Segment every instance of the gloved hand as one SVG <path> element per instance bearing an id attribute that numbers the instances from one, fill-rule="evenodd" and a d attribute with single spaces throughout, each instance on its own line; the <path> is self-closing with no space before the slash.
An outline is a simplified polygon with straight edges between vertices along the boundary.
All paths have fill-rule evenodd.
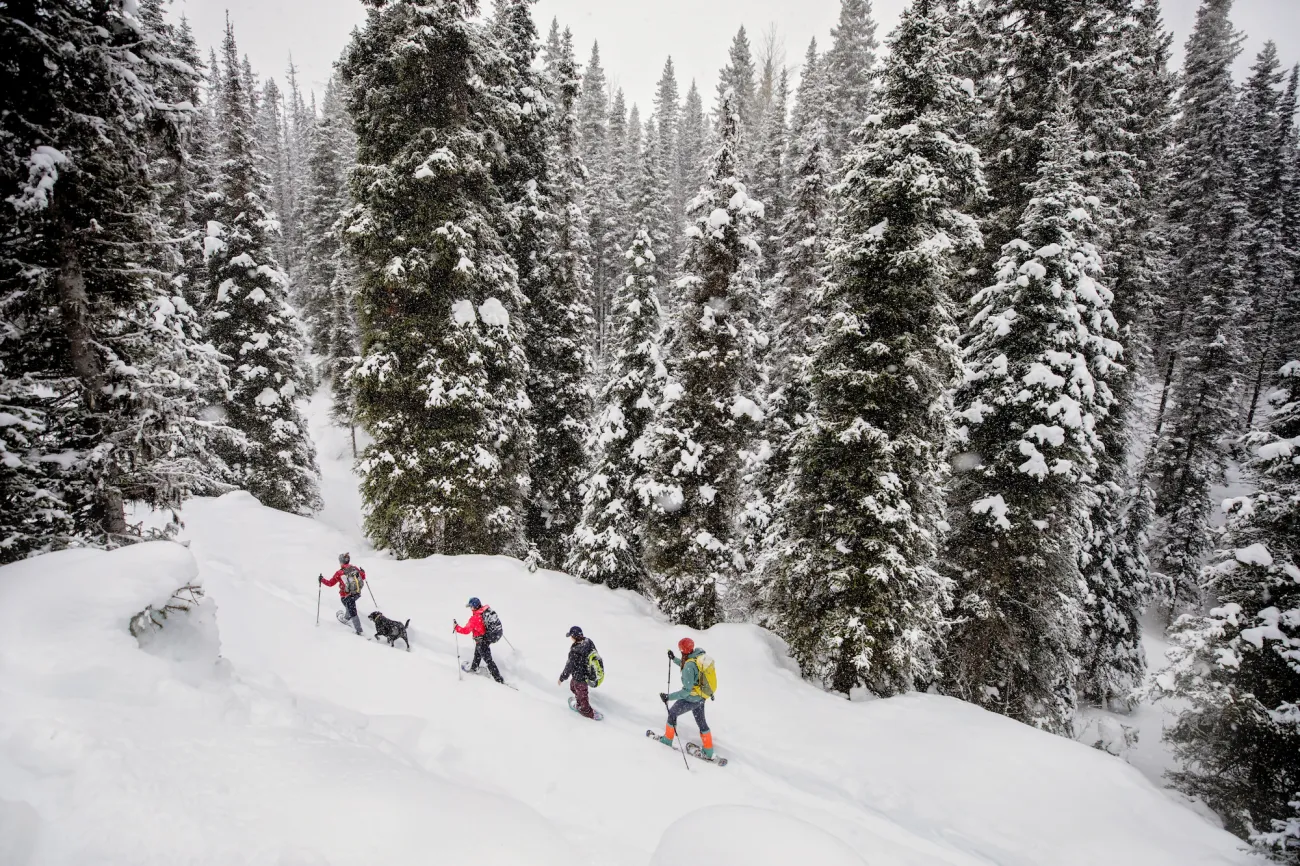
<path id="1" fill-rule="evenodd" d="M 324 582 L 323 575 L 318 575 L 318 584 L 323 584 Z"/>
<path id="2" fill-rule="evenodd" d="M 455 633 L 457 628 L 458 628 L 458 621 L 454 619 L 453 622 L 453 633 Z"/>
<path id="3" fill-rule="evenodd" d="M 668 693 L 659 693 L 659 695 L 661 702 L 667 703 L 668 699 Z"/>
<path id="4" fill-rule="evenodd" d="M 564 681 L 563 678 L 559 678 L 561 679 L 557 679 L 557 685 L 561 685 L 562 686 Z"/>
<path id="5" fill-rule="evenodd" d="M 675 661 L 675 655 L 674 653 L 670 648 L 667 652 L 667 657 L 671 660 Z"/>

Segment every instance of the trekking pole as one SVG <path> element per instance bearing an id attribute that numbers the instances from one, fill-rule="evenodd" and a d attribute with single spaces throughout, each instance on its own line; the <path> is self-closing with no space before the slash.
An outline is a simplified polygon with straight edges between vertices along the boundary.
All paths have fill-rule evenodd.
<path id="1" fill-rule="evenodd" d="M 364 581 L 367 589 L 371 596 L 372 600 L 372 604 L 374 604 L 375 608 L 378 609 L 377 601 L 376 601 L 374 596 L 373 591 L 370 587 L 368 580 Z"/>
<path id="2" fill-rule="evenodd" d="M 690 769 L 683 740 L 683 737 L 677 736 L 679 737 L 675 737 L 675 741 L 681 744 L 680 749 L 686 769 L 689 771 Z M 664 702 L 666 712 L 668 708 L 668 702 L 665 697 Z M 671 673 L 670 675 L 670 682 L 671 680 Z"/>
<path id="3" fill-rule="evenodd" d="M 516 648 L 514 648 L 512 643 L 509 641 L 508 637 L 505 637 L 503 633 L 503 638 L 507 644 L 512 650 L 512 652 L 518 653 L 517 652 Z"/>
<path id="4" fill-rule="evenodd" d="M 463 675 L 460 655 L 459 652 L 459 634 L 454 632 L 454 636 L 456 649 L 458 682 L 459 681 L 463 680 Z"/>
<path id="5" fill-rule="evenodd" d="M 316 627 L 319 627 L 320 615 L 321 594 L 322 586 L 321 582 L 323 579 L 323 574 L 318 576 L 318 601 L 316 615 Z"/>

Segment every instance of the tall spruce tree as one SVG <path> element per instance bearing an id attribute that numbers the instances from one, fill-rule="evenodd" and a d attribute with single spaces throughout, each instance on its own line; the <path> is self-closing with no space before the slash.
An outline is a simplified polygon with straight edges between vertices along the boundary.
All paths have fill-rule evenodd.
<path id="1" fill-rule="evenodd" d="M 636 482 L 645 473 L 648 461 L 642 438 L 653 418 L 660 365 L 657 342 L 660 328 L 657 270 L 650 225 L 656 220 L 651 205 L 627 250 L 627 275 L 612 310 L 613 345 L 606 383 L 600 397 L 600 410 L 593 427 L 591 448 L 597 456 L 595 467 L 582 484 L 583 510 L 566 567 L 572 575 L 617 589 L 642 589 L 646 583 L 642 554 L 644 507 L 636 493 Z M 660 193 L 661 179 L 651 175 L 642 182 L 655 194 Z M 646 157 L 648 175 L 657 174 L 657 157 L 651 150 Z"/>
<path id="2" fill-rule="evenodd" d="M 1105 449 L 1098 457 L 1093 501 L 1079 563 L 1087 587 L 1078 692 L 1085 701 L 1115 710 L 1127 709 L 1146 671 L 1138 617 L 1153 591 L 1145 549 L 1152 505 L 1148 474 L 1134 470 L 1134 433 L 1143 419 L 1139 401 L 1140 375 L 1150 369 L 1149 335 L 1155 299 L 1165 293 L 1168 246 L 1159 215 L 1164 202 L 1164 176 L 1172 110 L 1173 79 L 1167 68 L 1169 38 L 1163 31 L 1156 0 L 1141 0 L 1112 17 L 1076 89 L 1090 88 L 1086 133 L 1091 158 L 1087 171 L 1088 182 L 1101 194 L 1101 228 L 1110 257 L 1105 276 L 1114 293 L 1114 310 L 1126 367 L 1111 377 L 1112 409 L 1097 430 Z"/>
<path id="3" fill-rule="evenodd" d="M 951 585 L 934 567 L 940 542 L 947 449 L 952 438 L 949 390 L 959 381 L 961 367 L 949 290 L 954 251 L 980 244 L 979 230 L 963 208 L 983 193 L 979 155 L 949 128 L 954 104 L 971 98 L 948 68 L 947 17 L 939 0 L 914 0 L 889 40 L 891 51 L 881 79 L 880 124 L 864 131 L 865 138 L 847 157 L 830 251 L 831 272 L 816 305 L 826 328 L 813 359 L 811 420 L 796 433 L 791 471 L 778 496 L 776 526 L 764 565 L 771 574 L 772 622 L 789 644 L 804 673 L 843 693 L 861 685 L 886 696 L 936 679 L 938 627 Z M 821 121 L 813 121 L 813 147 L 818 145 Z"/>
<path id="4" fill-rule="evenodd" d="M 961 451 L 948 505 L 952 530 L 945 557 L 956 586 L 955 618 L 943 666 L 942 690 L 1050 732 L 1069 733 L 1076 704 L 1075 687 L 1083 596 L 1078 559 L 1091 503 L 1090 480 L 1103 447 L 1095 430 L 1112 406 L 1108 385 L 1120 352 L 1109 290 L 1098 282 L 1103 263 L 1095 246 L 1083 239 L 1090 230 L 1089 198 L 1079 181 L 1081 170 L 1078 134 L 1064 96 L 1058 95 L 1058 107 L 1046 125 L 1045 154 L 1016 238 L 1005 246 L 994 284 L 972 298 L 973 317 L 966 338 L 967 377 L 956 393 Z"/>
<path id="5" fill-rule="evenodd" d="M 873 17 L 871 0 L 842 0 L 838 24 L 831 30 L 831 46 L 825 57 L 826 72 L 827 116 L 829 139 L 837 158 L 845 153 L 852 145 L 853 135 L 867 118 L 873 98 L 873 76 L 879 44 L 876 35 L 877 26 Z"/>
<path id="6" fill-rule="evenodd" d="M 672 161 L 666 168 L 670 167 L 673 209 L 670 215 L 672 220 L 667 260 L 671 273 L 676 274 L 681 264 L 681 245 L 687 217 L 685 208 L 706 180 L 707 172 L 709 130 L 701 96 L 693 80 L 685 96 L 679 117 Z M 670 285 L 665 288 L 669 294 L 676 289 Z"/>
<path id="7" fill-rule="evenodd" d="M 531 417 L 537 440 L 531 463 L 531 491 L 526 534 L 545 564 L 558 568 L 566 561 L 573 532 L 581 515 L 582 501 L 575 481 L 587 467 L 586 448 L 593 404 L 592 384 L 591 246 L 585 212 L 585 171 L 582 160 L 578 107 L 581 86 L 573 53 L 571 33 L 565 30 L 558 57 L 550 58 L 550 83 L 554 92 L 554 129 L 549 136 L 548 218 L 543 234 L 545 277 L 530 300 L 530 323 L 526 343 L 530 367 L 528 383 Z"/>
<path id="8" fill-rule="evenodd" d="M 795 430 L 805 421 L 811 396 L 812 354 L 815 336 L 822 331 L 821 321 L 814 309 L 814 298 L 821 288 L 826 268 L 826 250 L 832 206 L 828 198 L 832 180 L 825 119 L 825 70 L 814 39 L 810 44 L 802 71 L 785 162 L 789 178 L 789 197 L 786 210 L 775 229 L 776 271 L 767 288 L 773 304 L 770 359 L 771 377 L 767 403 L 766 434 L 773 453 L 766 463 L 767 497 L 774 500 L 777 487 L 786 478 Z"/>
<path id="9" fill-rule="evenodd" d="M 360 270 L 359 303 L 363 342 L 361 363 L 353 378 L 360 417 L 374 438 L 360 462 L 367 531 L 375 543 L 405 557 L 444 553 L 524 554 L 525 495 L 532 442 L 522 321 L 523 301 L 515 268 L 497 228 L 508 223 L 508 210 L 492 176 L 503 154 L 493 144 L 508 121 L 502 106 L 480 87 L 480 70 L 499 61 L 485 26 L 474 20 L 477 5 L 390 2 L 370 8 L 364 29 L 355 35 L 339 64 L 358 141 L 358 163 L 350 184 L 359 209 L 347 233 Z"/>
<path id="10" fill-rule="evenodd" d="M 276 222 L 266 206 L 268 184 L 255 138 L 256 127 L 232 29 L 228 20 L 222 48 L 223 76 L 219 107 L 222 163 L 218 179 L 218 196 L 204 238 L 211 303 L 210 335 L 214 346 L 222 353 L 230 375 L 230 387 L 223 405 L 230 424 L 246 436 L 244 446 L 224 450 L 242 485 L 265 505 L 293 513 L 308 513 L 321 508 L 314 445 L 296 400 L 304 394 L 307 379 L 300 321 L 287 300 L 288 280 L 271 251 Z"/>
<path id="11" fill-rule="evenodd" d="M 191 108 L 181 96 L 195 87 L 196 72 L 185 66 L 151 8 L 119 3 L 34 3 L 0 9 L 0 83 L 7 105 L 0 118 L 0 176 L 5 204 L 0 209 L 0 525 L 0 561 L 6 562 L 52 548 L 83 544 L 117 545 L 140 537 L 126 523 L 124 503 L 137 500 L 155 507 L 175 506 L 184 495 L 224 490 L 224 464 L 208 455 L 225 426 L 199 420 L 205 387 L 225 377 L 216 355 L 196 338 L 194 314 L 156 250 L 171 237 L 154 184 L 159 156 L 176 166 Z"/>
<path id="12" fill-rule="evenodd" d="M 1290 145 L 1295 127 L 1296 87 L 1295 74 L 1286 90 L 1280 89 L 1284 78 L 1274 42 L 1268 41 L 1259 54 L 1241 93 L 1242 139 L 1245 166 L 1243 195 L 1250 227 L 1244 236 L 1247 305 L 1243 341 L 1247 352 L 1245 429 L 1252 428 L 1267 375 L 1280 364 L 1275 337 L 1283 304 L 1294 277 L 1285 226 L 1287 199 L 1292 170 Z"/>
<path id="13" fill-rule="evenodd" d="M 1163 314 L 1172 318 L 1162 338 L 1174 347 L 1165 360 L 1168 385 L 1153 462 L 1156 516 L 1161 520 L 1152 543 L 1152 564 L 1162 577 L 1164 602 L 1175 613 L 1200 606 L 1199 572 L 1213 545 L 1208 536 L 1211 488 L 1222 480 L 1228 459 L 1228 438 L 1237 427 L 1243 363 L 1240 327 L 1247 297 L 1243 287 L 1248 216 L 1237 179 L 1243 172 L 1236 121 L 1238 114 L 1231 69 L 1240 41 L 1229 19 L 1231 0 L 1204 0 L 1187 47 L 1179 119 L 1173 136 L 1181 144 L 1172 171 L 1170 223 L 1174 243 L 1176 300 Z"/>
<path id="14" fill-rule="evenodd" d="M 646 535 L 646 561 L 654 580 L 653 593 L 663 611 L 674 621 L 705 629 L 721 619 L 723 596 L 747 569 L 740 526 L 742 450 L 750 442 L 762 419 L 757 397 L 754 352 L 760 337 L 755 326 L 758 250 L 753 234 L 755 221 L 762 219 L 762 204 L 750 198 L 739 176 L 740 118 L 732 91 L 724 92 L 718 145 L 706 182 L 692 202 L 692 216 L 671 341 L 665 351 L 670 381 L 665 385 L 657 419 L 647 435 L 647 450 L 657 459 L 637 489 L 649 511 Z"/>
<path id="15" fill-rule="evenodd" d="M 601 62 L 598 42 L 593 44 L 590 59 L 582 75 L 580 97 L 575 107 L 580 138 L 579 156 L 583 164 L 585 195 L 584 209 L 590 236 L 590 264 L 592 288 L 592 302 L 595 309 L 598 353 L 603 347 L 608 329 L 604 316 L 616 285 L 621 262 L 617 233 L 619 206 L 610 160 L 611 145 L 609 127 L 610 99 L 607 80 Z"/>
<path id="16" fill-rule="evenodd" d="M 717 88 L 717 105 L 715 116 L 719 127 L 726 122 L 728 109 L 725 97 L 729 91 L 732 95 L 729 108 L 740 118 L 738 153 L 742 168 L 748 168 L 760 120 L 757 102 L 757 86 L 756 69 L 746 29 L 742 26 L 734 37 L 730 46 L 727 65 L 720 70 Z"/>
<path id="17" fill-rule="evenodd" d="M 1278 353 L 1291 356 L 1274 377 L 1270 398 L 1274 413 L 1264 430 L 1246 436 L 1250 472 L 1259 485 L 1255 494 L 1231 501 L 1227 535 L 1204 575 L 1219 604 L 1206 615 L 1182 616 L 1172 631 L 1171 665 L 1155 679 L 1155 693 L 1180 698 L 1188 706 L 1165 735 L 1184 765 L 1170 777 L 1179 789 L 1206 802 L 1224 819 L 1227 830 L 1254 841 L 1259 848 L 1284 863 L 1300 863 L 1300 693 L 1300 550 L 1295 529 L 1300 517 L 1300 472 L 1294 456 L 1300 439 L 1300 361 L 1295 360 L 1297 344 L 1294 332 Z"/>

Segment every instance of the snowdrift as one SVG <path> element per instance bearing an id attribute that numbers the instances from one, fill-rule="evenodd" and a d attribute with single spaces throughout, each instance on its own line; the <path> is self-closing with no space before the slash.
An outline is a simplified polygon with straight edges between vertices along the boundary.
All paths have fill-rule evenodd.
<path id="1" fill-rule="evenodd" d="M 781 642 L 758 628 L 726 624 L 700 634 L 668 625 L 645 600 L 550 572 L 529 573 L 515 560 L 474 556 L 398 562 L 368 556 L 357 540 L 325 523 L 265 509 L 245 493 L 188 505 L 188 547 L 160 542 L 112 552 L 70 551 L 0 568 L 0 863 L 10 866 L 81 864 L 349 864 L 375 862 L 659 866 L 701 856 L 711 866 L 797 862 L 883 866 L 1085 866 L 1201 866 L 1248 863 L 1238 843 L 1113 757 L 947 698 L 923 695 L 855 703 L 829 695 L 801 681 Z M 726 768 L 691 762 L 643 736 L 664 723 L 658 698 L 670 675 L 666 650 L 688 633 L 718 661 L 719 693 L 707 710 Z M 317 578 L 343 549 L 367 570 L 381 611 L 410 623 L 412 652 L 357 637 L 334 621 L 338 595 L 325 588 L 317 627 Z M 451 624 L 474 594 L 500 612 L 509 642 L 496 645 L 497 663 L 518 692 L 460 672 Z M 606 721 L 588 722 L 566 708 L 567 688 L 556 684 L 575 623 L 594 639 L 607 665 L 607 679 L 591 696 Z M 126 628 L 131 615 L 196 577 L 208 595 L 196 611 L 139 642 Z"/>

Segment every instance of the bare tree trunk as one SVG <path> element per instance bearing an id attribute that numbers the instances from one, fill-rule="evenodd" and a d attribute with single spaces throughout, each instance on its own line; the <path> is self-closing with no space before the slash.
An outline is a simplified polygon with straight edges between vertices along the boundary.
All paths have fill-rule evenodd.
<path id="1" fill-rule="evenodd" d="M 356 427 L 355 423 L 349 423 L 350 431 L 352 455 L 355 460 L 358 456 L 356 436 Z"/>
<path id="2" fill-rule="evenodd" d="M 56 195 L 52 212 L 59 236 L 59 266 L 55 282 L 63 333 L 68 342 L 71 365 L 81 383 L 86 407 L 92 415 L 100 414 L 105 382 L 102 360 L 96 350 L 89 322 L 89 301 L 84 270 L 80 258 L 78 240 L 73 227 L 62 213 Z M 102 478 L 95 510 L 104 531 L 110 536 L 125 534 L 127 529 L 122 492 L 107 478 Z M 102 419 L 95 420 L 102 428 Z"/>

